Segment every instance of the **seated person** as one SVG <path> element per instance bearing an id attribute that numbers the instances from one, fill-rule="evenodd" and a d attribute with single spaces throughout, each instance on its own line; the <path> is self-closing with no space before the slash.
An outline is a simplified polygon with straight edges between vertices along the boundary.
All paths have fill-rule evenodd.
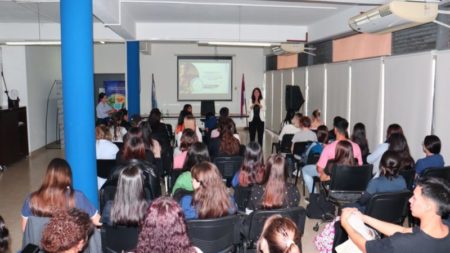
<path id="1" fill-rule="evenodd" d="M 368 141 L 366 135 L 366 128 L 364 124 L 360 122 L 359 122 L 354 125 L 354 126 L 351 137 L 351 141 L 359 145 L 361 152 L 364 165 L 365 164 L 367 164 L 367 157 L 369 154 L 369 148 Z"/>
<path id="2" fill-rule="evenodd" d="M 293 151 L 294 144 L 297 142 L 316 141 L 317 141 L 317 137 L 316 133 L 311 130 L 310 131 L 311 122 L 310 118 L 306 116 L 300 118 L 300 128 L 301 130 L 294 135 L 292 141 L 292 146 L 291 150 Z"/>
<path id="3" fill-rule="evenodd" d="M 285 160 L 283 156 L 279 154 L 272 154 L 266 162 L 265 170 L 266 172 L 263 181 L 259 184 L 253 185 L 248 206 L 247 208 L 251 210 L 272 209 L 278 209 L 298 206 L 300 199 L 300 194 L 296 186 L 288 183 L 287 180 L 287 169 L 285 165 Z"/>
<path id="4" fill-rule="evenodd" d="M 225 119 L 229 119 L 232 121 L 234 130 L 233 136 L 239 140 L 240 142 L 240 138 L 238 134 L 237 135 L 237 131 L 235 123 L 229 116 L 229 109 L 226 107 L 222 107 L 219 112 L 220 116 L 219 117 L 217 126 Z M 211 138 L 214 138 L 219 137 L 220 133 L 217 127 L 216 129 L 212 130 L 211 134 Z"/>
<path id="5" fill-rule="evenodd" d="M 51 253 L 74 252 L 81 252 L 88 241 L 89 237 L 94 232 L 94 226 L 90 220 L 88 215 L 84 212 L 75 208 L 67 210 L 60 210 L 54 213 L 49 222 L 44 229 L 42 233 L 41 245 L 45 252 Z"/>
<path id="6" fill-rule="evenodd" d="M 198 138 L 195 132 L 191 129 L 185 129 L 181 137 L 180 142 L 180 146 L 179 148 L 175 148 L 174 152 L 173 163 L 173 169 L 176 170 L 182 169 L 189 149 L 193 144 L 198 142 Z"/>
<path id="7" fill-rule="evenodd" d="M 388 192 L 396 192 L 404 190 L 407 190 L 406 182 L 403 176 L 399 175 L 400 167 L 399 157 L 395 152 L 391 151 L 386 151 L 383 155 L 381 159 L 380 166 L 380 177 L 372 178 L 369 182 L 367 188 L 365 192 L 358 201 L 359 210 L 363 212 L 365 211 L 365 207 L 372 196 L 377 193 Z"/>
<path id="8" fill-rule="evenodd" d="M 324 125 L 320 125 L 317 130 L 317 135 L 318 141 L 311 144 L 306 151 L 302 159 L 306 163 L 308 158 L 310 154 L 321 154 L 325 146 L 328 141 L 328 128 Z M 312 191 L 314 181 L 313 177 L 319 176 L 316 168 L 316 164 L 307 164 L 302 168 L 302 174 L 305 185 L 310 194 Z"/>
<path id="9" fill-rule="evenodd" d="M 324 125 L 324 124 L 320 117 L 321 117 L 321 111 L 318 109 L 317 109 L 313 111 L 311 116 L 312 120 L 311 125 L 311 130 L 315 131 L 316 129 L 317 131 L 318 127 Z"/>
<path id="10" fill-rule="evenodd" d="M 429 135 L 425 137 L 423 144 L 423 150 L 426 156 L 427 157 L 417 160 L 415 170 L 416 168 L 416 175 L 421 176 L 426 169 L 434 167 L 435 168 L 444 167 L 444 160 L 442 156 L 443 155 L 440 155 L 441 146 L 441 142 L 439 138 L 437 136 L 433 135 Z"/>
<path id="11" fill-rule="evenodd" d="M 187 115 L 189 115 L 193 116 L 192 109 L 192 105 L 190 104 L 185 104 L 179 114 L 177 126 L 175 130 L 175 134 L 178 134 L 178 132 L 182 132 L 184 129 L 183 125 L 184 119 Z"/>
<path id="12" fill-rule="evenodd" d="M 292 119 L 287 122 L 283 127 L 278 137 L 278 140 L 281 142 L 285 134 L 295 134 L 301 131 L 302 130 L 301 128 L 300 119 L 302 118 L 302 114 L 300 113 L 295 113 L 292 118 Z"/>
<path id="13" fill-rule="evenodd" d="M 122 120 L 123 118 L 122 111 L 118 111 L 112 115 L 111 125 L 109 129 L 110 133 L 113 142 L 123 143 L 123 138 L 127 132 L 127 130 L 126 128 L 122 126 Z"/>
<path id="14" fill-rule="evenodd" d="M 412 157 L 409 150 L 408 144 L 406 138 L 403 134 L 397 133 L 395 133 L 390 136 L 389 140 L 389 144 L 388 151 L 392 151 L 397 152 L 398 155 L 400 159 L 400 170 L 410 170 L 414 169 L 415 165 L 414 159 Z"/>
<path id="15" fill-rule="evenodd" d="M 72 185 L 72 174 L 70 166 L 64 159 L 54 158 L 48 165 L 42 184 L 38 190 L 28 195 L 24 202 L 21 213 L 22 217 L 22 228 L 24 232 L 27 223 L 28 217 L 32 216 L 43 217 L 51 217 L 56 210 L 65 210 L 73 208 L 77 208 L 88 214 L 94 225 L 100 225 L 100 216 L 96 208 L 94 207 L 83 193 L 74 189 Z"/>
<path id="16" fill-rule="evenodd" d="M 131 164 L 122 168 L 119 177 L 114 200 L 107 201 L 103 209 L 101 222 L 110 225 L 133 226 L 140 226 L 144 220 L 148 204 L 145 198 L 144 185 L 144 175 L 140 168 L 132 164 Z"/>
<path id="17" fill-rule="evenodd" d="M 358 248 L 364 253 L 373 253 L 377 252 L 390 253 L 401 253 L 405 252 L 412 253 L 426 252 L 441 253 L 447 253 L 450 247 L 450 231 L 448 221 L 445 221 L 441 218 L 450 212 L 450 184 L 447 180 L 439 178 L 422 178 L 417 181 L 413 196 L 409 200 L 412 215 L 420 220 L 420 226 L 412 227 L 405 227 L 383 221 L 364 215 L 354 208 L 347 208 L 343 209 L 340 220 L 349 237 Z M 386 236 L 385 238 L 376 240 L 368 241 L 363 237 L 349 224 L 348 220 L 351 215 L 355 215 L 365 223 Z"/>
<path id="18" fill-rule="evenodd" d="M 106 126 L 104 125 L 100 125 L 95 128 L 96 134 L 96 159 L 99 160 L 99 159 L 106 160 L 112 160 L 116 159 L 116 156 L 119 151 L 119 148 L 112 142 L 111 141 L 111 137 L 110 132 Z"/>
<path id="19" fill-rule="evenodd" d="M 181 198 L 180 203 L 186 218 L 187 219 L 204 219 L 224 217 L 225 216 L 236 213 L 237 209 L 234 199 L 229 194 L 225 185 L 222 180 L 222 176 L 217 168 L 214 164 L 207 162 L 203 162 L 192 167 L 192 183 L 194 191 L 193 195 L 187 195 Z"/>
<path id="20" fill-rule="evenodd" d="M 321 181 L 329 181 L 331 176 L 333 166 L 355 166 L 357 165 L 357 161 L 355 157 L 354 158 L 353 150 L 352 146 L 350 142 L 345 140 L 342 140 L 337 143 L 335 150 L 335 155 L 334 159 L 332 159 L 328 160 L 326 167 L 322 170 L 318 170 L 318 174 Z"/>
<path id="21" fill-rule="evenodd" d="M 184 119 L 182 129 L 179 130 L 176 134 L 176 141 L 178 148 L 181 144 L 181 142 L 180 140 L 184 129 L 189 129 L 194 130 L 197 136 L 198 142 L 202 142 L 202 135 L 196 123 L 196 119 L 191 115 L 188 115 L 184 117 Z"/>
<path id="22" fill-rule="evenodd" d="M 250 142 L 246 147 L 244 155 L 244 159 L 240 169 L 234 176 L 232 182 L 232 186 L 235 187 L 241 186 L 242 187 L 247 187 L 251 186 L 256 183 L 261 183 L 264 176 L 264 169 L 262 149 L 258 142 Z"/>
<path id="23" fill-rule="evenodd" d="M 299 246 L 297 246 L 301 244 L 301 235 L 295 223 L 291 219 L 277 215 L 273 215 L 266 220 L 260 237 L 257 243 L 257 252 L 262 253 L 280 252 L 287 253 L 301 253 Z"/>
<path id="24" fill-rule="evenodd" d="M 177 190 L 182 190 L 190 192 L 194 191 L 192 184 L 192 176 L 191 171 L 192 167 L 202 162 L 210 162 L 210 158 L 208 150 L 204 143 L 197 142 L 192 145 L 189 149 L 187 153 L 187 157 L 182 168 L 181 174 L 177 177 L 176 181 L 172 189 L 172 195 L 175 197 Z"/>
<path id="25" fill-rule="evenodd" d="M 151 203 L 140 233 L 138 243 L 135 252 L 138 253 L 200 253 L 203 252 L 194 246 L 193 246 L 187 232 L 187 228 L 182 209 L 180 207 L 171 197 L 160 197 Z"/>
<path id="26" fill-rule="evenodd" d="M 233 136 L 234 131 L 234 127 L 231 119 L 225 119 L 220 122 L 218 129 L 220 133 L 219 137 L 211 139 L 208 147 L 210 155 L 213 161 L 214 157 L 222 156 L 232 156 L 239 155 L 240 147 L 240 141 Z"/>

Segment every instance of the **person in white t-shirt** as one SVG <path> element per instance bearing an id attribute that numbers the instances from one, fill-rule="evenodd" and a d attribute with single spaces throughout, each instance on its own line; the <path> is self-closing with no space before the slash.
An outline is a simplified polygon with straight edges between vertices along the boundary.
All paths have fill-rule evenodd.
<path id="1" fill-rule="evenodd" d="M 303 142 L 310 141 L 314 142 L 317 141 L 317 135 L 311 129 L 310 131 L 311 122 L 310 118 L 306 116 L 303 116 L 300 120 L 300 125 L 301 131 L 297 132 L 294 136 L 292 140 L 292 146 L 291 150 L 293 150 L 294 144 L 297 142 Z"/>
<path id="2" fill-rule="evenodd" d="M 301 131 L 300 124 L 300 119 L 302 118 L 302 114 L 300 113 L 295 113 L 291 121 L 291 124 L 288 124 L 290 123 L 284 125 L 280 133 L 278 138 L 280 142 L 282 140 L 284 135 L 287 134 L 295 134 Z"/>

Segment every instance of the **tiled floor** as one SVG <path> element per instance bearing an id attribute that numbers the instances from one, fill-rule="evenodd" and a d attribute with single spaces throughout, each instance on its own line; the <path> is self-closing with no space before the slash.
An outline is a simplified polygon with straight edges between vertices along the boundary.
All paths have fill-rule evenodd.
<path id="1" fill-rule="evenodd" d="M 5 220 L 10 232 L 12 240 L 11 252 L 16 252 L 21 249 L 22 234 L 20 224 L 21 219 L 20 212 L 24 200 L 27 194 L 36 190 L 40 185 L 45 171 L 49 161 L 53 158 L 58 157 L 63 157 L 63 151 L 54 149 L 52 150 L 43 150 L 35 153 L 31 156 L 23 160 L 8 167 L 6 171 L 0 174 L 0 214 Z M 312 241 L 317 232 L 314 232 L 312 228 L 315 224 L 317 220 L 311 220 L 307 218 L 306 222 L 305 233 L 302 239 L 303 245 L 303 252 L 308 253 L 313 253 L 318 252 L 312 243 Z M 266 157 L 271 151 L 272 138 L 270 133 L 266 132 L 265 137 L 264 149 Z M 248 143 L 248 133 L 245 131 L 240 131 L 241 143 Z M 302 197 L 301 206 L 306 206 L 303 195 Z"/>

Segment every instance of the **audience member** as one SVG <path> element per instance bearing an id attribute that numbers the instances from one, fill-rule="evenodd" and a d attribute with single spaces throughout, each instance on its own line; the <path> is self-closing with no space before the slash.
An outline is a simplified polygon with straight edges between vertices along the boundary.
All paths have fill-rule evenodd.
<path id="1" fill-rule="evenodd" d="M 258 142 L 262 147 L 263 143 L 264 126 L 265 118 L 265 111 L 266 109 L 261 90 L 258 88 L 254 88 L 252 92 L 251 98 L 251 102 L 248 109 L 249 115 L 249 126 L 250 142 L 255 141 L 256 133 L 258 136 Z"/>
<path id="2" fill-rule="evenodd" d="M 191 129 L 185 129 L 182 134 L 181 138 L 180 139 L 180 147 L 175 149 L 174 151 L 173 166 L 174 169 L 181 169 L 183 166 L 189 149 L 193 144 L 198 142 L 198 138 L 195 132 Z"/>
<path id="3" fill-rule="evenodd" d="M 113 160 L 115 159 L 118 152 L 119 152 L 119 148 L 115 144 L 111 142 L 111 137 L 110 133 L 108 129 L 105 125 L 100 125 L 95 128 L 96 134 L 96 159 L 109 160 Z"/>
<path id="4" fill-rule="evenodd" d="M 436 168 L 443 167 L 445 163 L 443 158 L 440 154 L 441 148 L 441 143 L 440 138 L 434 135 L 429 135 L 425 137 L 423 144 L 423 150 L 426 156 L 424 158 L 417 160 L 416 167 L 415 167 L 417 176 L 421 176 L 422 175 L 424 171 L 428 168 Z"/>
<path id="5" fill-rule="evenodd" d="M 145 198 L 144 185 L 144 175 L 141 169 L 133 164 L 130 164 L 122 169 L 119 176 L 116 190 L 114 200 L 107 201 L 103 209 L 101 221 L 104 223 L 111 225 L 132 226 L 140 226 L 145 218 L 146 210 L 148 205 Z"/>
<path id="6" fill-rule="evenodd" d="M 179 147 L 181 143 L 180 140 L 184 129 L 192 129 L 196 133 L 198 141 L 201 142 L 202 142 L 202 135 L 196 123 L 196 119 L 191 115 L 187 115 L 184 119 L 183 123 L 183 127 L 181 131 L 179 131 L 176 135 L 176 142 L 178 147 Z"/>
<path id="7" fill-rule="evenodd" d="M 278 137 L 279 141 L 281 142 L 285 134 L 295 134 L 301 131 L 302 130 L 301 128 L 300 119 L 302 118 L 302 114 L 298 113 L 296 113 L 292 116 L 292 120 L 290 120 L 288 124 L 287 122 L 283 127 Z M 291 123 L 292 121 L 292 125 Z"/>
<path id="8" fill-rule="evenodd" d="M 311 130 L 317 130 L 318 127 L 324 124 L 320 117 L 321 117 L 321 111 L 318 109 L 317 109 L 312 112 Z"/>
<path id="9" fill-rule="evenodd" d="M 149 157 L 149 161 L 153 163 L 157 169 L 158 171 L 158 175 L 161 176 L 162 174 L 162 162 L 161 158 L 162 154 L 162 148 L 158 140 L 154 139 L 153 136 L 152 130 L 149 122 L 148 121 L 144 121 L 140 123 L 140 128 L 142 132 L 142 138 L 144 142 L 145 148 L 146 156 Z"/>
<path id="10" fill-rule="evenodd" d="M 363 161 L 364 164 L 367 164 L 367 157 L 369 154 L 369 148 L 367 139 L 366 134 L 366 129 L 364 124 L 360 122 L 355 124 L 352 132 L 351 139 L 354 143 L 358 144 L 360 148 Z"/>
<path id="11" fill-rule="evenodd" d="M 240 140 L 239 136 L 237 133 L 237 131 L 235 123 L 229 116 L 229 109 L 226 107 L 222 107 L 219 112 L 219 118 L 217 122 L 217 125 L 216 129 L 212 130 L 211 134 L 211 138 L 214 138 L 219 137 L 220 133 L 218 129 L 219 124 L 226 119 L 230 119 L 232 122 L 233 123 L 234 135 L 238 140 Z"/>
<path id="12" fill-rule="evenodd" d="M 412 215 L 420 220 L 420 226 L 412 227 L 405 227 L 385 222 L 360 213 L 357 209 L 351 208 L 347 208 L 343 209 L 340 220 L 349 237 L 353 242 L 362 252 L 367 253 L 383 252 L 384 253 L 401 253 L 405 252 L 412 253 L 426 252 L 441 253 L 447 253 L 450 246 L 450 240 L 449 223 L 441 218 L 450 212 L 450 183 L 446 180 L 438 178 L 422 178 L 417 181 L 417 185 L 414 191 L 413 197 L 410 198 L 410 206 Z M 368 241 L 349 224 L 349 217 L 354 215 L 365 223 L 380 232 L 386 236 L 382 239 Z"/>
<path id="13" fill-rule="evenodd" d="M 188 115 L 192 115 L 192 105 L 190 104 L 185 104 L 179 114 L 177 128 L 183 124 L 184 120 L 184 118 Z M 180 132 L 184 129 L 180 129 L 179 131 L 177 130 L 178 131 L 176 132 Z"/>
<path id="14" fill-rule="evenodd" d="M 22 215 L 22 229 L 25 230 L 28 217 L 32 216 L 47 217 L 51 217 L 56 210 L 62 209 L 64 210 L 76 207 L 77 208 L 88 214 L 94 224 L 99 225 L 100 216 L 94 206 L 93 206 L 82 192 L 73 189 L 72 182 L 72 173 L 69 164 L 64 159 L 54 158 L 49 164 L 41 186 L 38 190 L 28 195 L 23 205 L 21 213 Z"/>
<path id="15" fill-rule="evenodd" d="M 301 253 L 299 246 L 297 246 L 301 244 L 301 235 L 295 223 L 291 219 L 277 215 L 273 215 L 267 219 L 264 225 L 263 230 L 259 239 L 257 243 L 257 253 Z"/>
<path id="16" fill-rule="evenodd" d="M 192 145 L 189 149 L 187 153 L 187 159 L 186 157 L 183 167 L 182 172 L 177 178 L 172 190 L 172 195 L 176 194 L 177 190 L 182 189 L 186 191 L 191 192 L 194 190 L 192 184 L 192 176 L 191 171 L 192 167 L 202 162 L 210 162 L 210 158 L 209 153 L 207 147 L 204 143 L 197 142 Z"/>
<path id="17" fill-rule="evenodd" d="M 285 164 L 285 160 L 283 156 L 279 154 L 273 154 L 268 159 L 265 166 L 265 174 L 261 184 L 257 184 L 253 185 L 248 206 L 248 209 L 252 210 L 285 208 L 298 206 L 300 199 L 300 195 L 296 186 L 288 183 L 287 181 L 288 173 Z"/>
<path id="18" fill-rule="evenodd" d="M 405 170 L 414 169 L 415 163 L 410 153 L 406 138 L 403 134 L 395 133 L 390 136 L 389 141 L 389 146 L 388 150 L 392 151 L 397 152 L 398 155 L 400 159 L 400 170 Z"/>
<path id="19" fill-rule="evenodd" d="M 283 121 L 282 123 L 281 121 L 281 128 L 285 127 L 284 126 L 292 124 L 292 120 L 295 114 L 295 111 L 291 110 L 288 110 L 286 113 L 286 115 Z"/>
<path id="20" fill-rule="evenodd" d="M 183 211 L 175 201 L 169 197 L 160 197 L 151 203 L 141 231 L 139 237 L 136 253 L 198 253 L 202 251 L 195 247 L 194 247 L 191 242 L 187 233 L 187 228 L 184 217 Z"/>
<path id="21" fill-rule="evenodd" d="M 240 144 L 239 140 L 234 137 L 234 126 L 232 120 L 228 118 L 221 120 L 218 129 L 220 133 L 219 137 L 211 139 L 208 147 L 210 155 L 212 159 L 219 156 L 230 156 L 239 155 L 240 148 Z"/>
<path id="22" fill-rule="evenodd" d="M 82 211 L 75 208 L 67 210 L 61 210 L 53 214 L 49 222 L 42 232 L 41 245 L 45 252 L 52 253 L 76 253 L 82 251 L 88 241 L 89 237 L 94 232 L 94 227 L 87 214 Z"/>
<path id="23" fill-rule="evenodd" d="M 365 207 L 368 202 L 373 195 L 377 193 L 392 192 L 396 192 L 404 190 L 407 190 L 407 186 L 405 180 L 403 176 L 399 175 L 400 165 L 400 160 L 396 152 L 390 151 L 386 151 L 383 155 L 381 159 L 380 166 L 380 176 L 372 179 L 369 182 L 365 192 L 358 201 L 359 209 L 363 212 L 365 211 Z"/>
<path id="24" fill-rule="evenodd" d="M 264 170 L 265 172 L 264 166 L 262 150 L 261 146 L 256 142 L 250 142 L 246 147 L 244 155 L 244 159 L 240 169 L 234 176 L 232 182 L 232 186 L 235 187 L 241 186 L 242 187 L 248 187 L 254 184 L 258 183 L 258 184 L 262 182 L 264 175 Z"/>
<path id="25" fill-rule="evenodd" d="M 122 117 L 121 123 L 120 125 L 126 129 L 128 132 L 128 130 L 131 126 L 131 125 L 128 119 L 128 113 L 127 109 L 123 108 L 118 111 L 121 113 Z"/>
<path id="26" fill-rule="evenodd" d="M 4 253 L 8 252 L 10 241 L 10 236 L 9 231 L 5 224 L 5 222 L 2 216 L 0 214 L 0 253 Z"/>
<path id="27" fill-rule="evenodd" d="M 329 141 L 332 142 L 336 140 L 336 137 L 334 129 L 338 123 L 339 121 L 344 120 L 345 120 L 345 119 L 339 116 L 335 116 L 333 119 L 333 127 L 329 132 L 328 137 L 329 135 Z M 348 134 L 346 129 L 345 136 L 347 138 L 348 138 Z"/>
<path id="28" fill-rule="evenodd" d="M 310 118 L 306 116 L 300 118 L 300 125 L 301 131 L 297 132 L 293 137 L 292 142 L 292 147 L 291 149 L 293 150 L 294 145 L 296 142 L 300 142 L 313 141 L 311 142 L 317 141 L 317 137 L 316 133 L 311 130 L 310 131 L 311 122 Z"/>
<path id="29" fill-rule="evenodd" d="M 112 116 L 111 125 L 109 129 L 110 134 L 112 137 L 112 141 L 122 143 L 123 141 L 123 136 L 127 133 L 127 129 L 125 127 L 121 126 L 122 124 L 122 117 L 123 119 L 122 111 L 119 111 L 111 115 Z"/>
<path id="30" fill-rule="evenodd" d="M 379 166 L 381 158 L 384 152 L 388 150 L 389 146 L 389 139 L 392 134 L 396 133 L 403 134 L 403 131 L 400 125 L 396 124 L 392 124 L 390 125 L 389 125 L 386 131 L 386 140 L 385 142 L 378 145 L 372 153 L 367 156 L 367 161 L 369 164 L 373 164 L 373 174 L 378 176 L 379 172 Z"/>
<path id="31" fill-rule="evenodd" d="M 222 180 L 222 176 L 217 168 L 214 164 L 207 162 L 203 162 L 192 167 L 192 183 L 194 191 L 194 195 L 186 195 L 180 200 L 180 204 L 187 219 L 202 219 L 223 217 L 236 212 L 237 208 L 233 198 L 229 195 L 226 187 Z"/>
<path id="32" fill-rule="evenodd" d="M 340 140 L 336 145 L 335 150 L 335 154 L 334 158 L 327 161 L 326 167 L 322 170 L 318 169 L 322 167 L 317 167 L 318 171 L 319 177 L 321 181 L 329 181 L 332 173 L 332 168 L 335 166 L 353 166 L 357 165 L 357 160 L 354 155 L 353 151 L 353 147 L 349 140 Z"/>

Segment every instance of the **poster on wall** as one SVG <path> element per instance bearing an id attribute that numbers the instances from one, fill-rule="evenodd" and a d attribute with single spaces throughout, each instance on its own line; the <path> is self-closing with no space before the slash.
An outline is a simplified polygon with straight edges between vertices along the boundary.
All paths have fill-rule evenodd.
<path id="1" fill-rule="evenodd" d="M 119 110 L 125 107 L 126 101 L 125 86 L 125 82 L 123 81 L 104 81 L 105 94 L 106 94 L 108 98 L 108 102 L 114 109 Z"/>

